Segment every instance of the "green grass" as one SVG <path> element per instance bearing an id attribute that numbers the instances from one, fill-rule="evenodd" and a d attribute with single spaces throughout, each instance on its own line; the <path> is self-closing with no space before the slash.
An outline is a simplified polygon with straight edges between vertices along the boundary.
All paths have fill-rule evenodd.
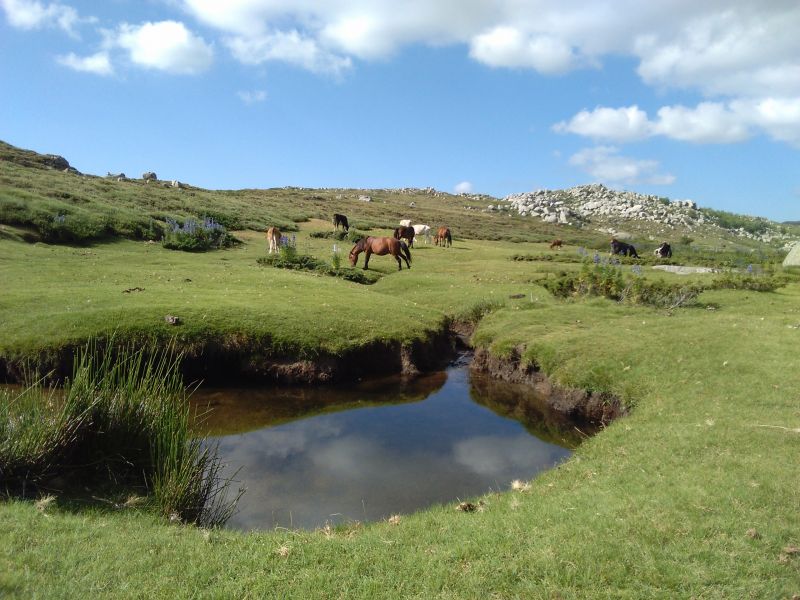
<path id="1" fill-rule="evenodd" d="M 374 341 L 409 343 L 426 337 L 452 319 L 480 320 L 473 342 L 500 356 L 517 353 L 563 385 L 616 394 L 633 411 L 582 444 L 568 462 L 534 480 L 528 492 L 509 491 L 484 497 L 483 511 L 457 512 L 451 503 L 401 517 L 399 524 L 379 523 L 312 532 L 279 530 L 246 534 L 170 524 L 158 513 L 122 503 L 82 505 L 60 498 L 50 504 L 11 500 L 0 503 L 0 595 L 14 597 L 102 597 L 563 598 L 789 598 L 800 591 L 800 556 L 784 550 L 800 544 L 800 515 L 797 498 L 799 436 L 800 283 L 769 292 L 729 289 L 703 291 L 699 306 L 671 311 L 616 303 L 603 298 L 556 300 L 540 284 L 580 269 L 579 263 L 509 260 L 514 255 L 543 255 L 553 232 L 525 220 L 460 209 L 467 199 L 374 191 L 372 203 L 359 203 L 353 191 L 295 189 L 228 192 L 177 190 L 40 171 L 0 159 L 0 212 L 18 200 L 27 209 L 92 206 L 90 213 L 122 221 L 152 214 L 199 215 L 215 207 L 229 219 L 259 228 L 273 221 L 297 227 L 298 251 L 328 262 L 334 240 L 310 236 L 330 229 L 329 212 L 345 212 L 359 229 L 386 234 L 414 200 L 422 220 L 454 226 L 454 248 L 416 247 L 411 270 L 398 271 L 392 258 L 374 257 L 370 266 L 381 278 L 369 287 L 325 276 L 258 265 L 267 250 L 263 234 L 244 230 L 240 247 L 201 254 L 171 252 L 155 244 L 112 236 L 107 242 L 79 247 L 26 242 L 38 234 L 6 221 L 0 233 L 0 358 L 39 361 L 91 338 L 124 340 L 136 344 L 173 341 L 188 354 L 213 343 L 224 349 L 252 348 L 287 356 L 340 354 Z M 643 268 L 646 281 L 704 283 L 719 275 L 679 276 Z M 574 229 L 568 242 L 588 247 L 605 239 Z M 696 235 L 704 254 L 718 242 Z M 180 316 L 183 325 L 166 325 L 166 314 Z"/>

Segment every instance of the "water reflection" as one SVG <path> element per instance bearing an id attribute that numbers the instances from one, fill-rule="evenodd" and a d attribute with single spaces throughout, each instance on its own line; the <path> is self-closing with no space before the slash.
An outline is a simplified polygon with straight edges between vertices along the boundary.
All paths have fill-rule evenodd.
<path id="1" fill-rule="evenodd" d="M 284 527 L 313 528 L 331 522 L 378 520 L 396 513 L 407 513 L 432 504 L 447 502 L 506 487 L 512 479 L 528 479 L 566 458 L 575 442 L 573 428 L 558 429 L 556 417 L 518 407 L 519 403 L 531 405 L 530 394 L 523 388 L 509 389 L 475 375 L 471 384 L 468 369 L 463 365 L 410 381 L 392 378 L 341 388 L 197 391 L 192 402 L 211 409 L 201 429 L 218 439 L 220 453 L 230 473 L 241 467 L 238 477 L 248 488 L 230 525 L 242 529 Z M 524 423 L 500 415 L 528 418 L 534 412 L 542 424 Z M 545 440 L 535 436 L 545 431 Z"/>

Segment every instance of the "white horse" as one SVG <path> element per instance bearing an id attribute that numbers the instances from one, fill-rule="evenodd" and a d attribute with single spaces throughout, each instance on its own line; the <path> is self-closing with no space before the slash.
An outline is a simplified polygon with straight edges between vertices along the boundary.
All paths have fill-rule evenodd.
<path id="1" fill-rule="evenodd" d="M 269 246 L 268 253 L 271 254 L 274 252 L 278 252 L 280 243 L 281 236 L 281 232 L 275 227 L 271 227 L 267 229 L 266 234 Z"/>
<path id="2" fill-rule="evenodd" d="M 401 227 L 407 227 L 411 226 L 411 220 L 409 219 L 403 219 L 405 220 L 400 220 L 400 222 L 399 223 Z"/>
<path id="3" fill-rule="evenodd" d="M 419 238 L 419 237 L 424 235 L 425 243 L 428 244 L 430 239 L 430 231 L 431 229 L 429 225 L 421 224 L 417 224 L 413 226 L 415 233 L 415 238 Z"/>

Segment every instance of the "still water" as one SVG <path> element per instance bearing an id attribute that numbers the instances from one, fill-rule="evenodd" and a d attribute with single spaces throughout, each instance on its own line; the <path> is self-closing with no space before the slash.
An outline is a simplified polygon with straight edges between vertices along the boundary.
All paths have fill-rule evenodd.
<path id="1" fill-rule="evenodd" d="M 453 502 L 493 490 L 507 489 L 512 479 L 526 480 L 564 460 L 579 440 L 575 427 L 554 414 L 525 387 L 499 382 L 471 372 L 463 361 L 443 371 L 408 380 L 392 377 L 342 387 L 199 390 L 192 396 L 195 406 L 207 412 L 200 430 L 217 442 L 228 476 L 238 469 L 237 481 L 248 488 L 228 526 L 239 529 L 310 528 L 346 522 L 379 520 L 398 513 L 408 513 L 433 504 Z"/>

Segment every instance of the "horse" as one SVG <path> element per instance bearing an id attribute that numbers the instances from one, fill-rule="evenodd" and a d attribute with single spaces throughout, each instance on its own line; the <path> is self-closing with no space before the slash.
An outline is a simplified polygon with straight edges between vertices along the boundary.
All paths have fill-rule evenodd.
<path id="1" fill-rule="evenodd" d="M 449 228 L 443 226 L 438 228 L 436 235 L 434 237 L 434 242 L 437 246 L 440 245 L 443 247 L 452 245 L 452 238 L 451 233 Z"/>
<path id="2" fill-rule="evenodd" d="M 349 225 L 348 220 L 346 216 L 342 214 L 334 213 L 333 216 L 333 223 L 336 231 L 340 225 L 341 225 L 345 231 L 349 231 Z"/>
<path id="3" fill-rule="evenodd" d="M 636 251 L 635 247 L 633 245 L 611 238 L 611 248 L 612 254 L 618 255 L 629 256 L 635 258 L 640 258 Z"/>
<path id="4" fill-rule="evenodd" d="M 659 247 L 655 249 L 654 254 L 656 257 L 663 258 L 672 258 L 672 253 L 671 246 L 667 242 L 663 242 Z"/>
<path id="5" fill-rule="evenodd" d="M 406 263 L 410 270 L 411 255 L 408 246 L 404 241 L 393 238 L 385 237 L 370 237 L 368 236 L 357 241 L 349 253 L 349 260 L 352 267 L 356 266 L 359 254 L 365 251 L 365 261 L 363 269 L 367 270 L 370 257 L 373 254 L 381 255 L 391 254 L 397 261 L 399 270 L 402 270 L 401 257 Z"/>
<path id="6" fill-rule="evenodd" d="M 278 228 L 274 227 L 269 227 L 266 231 L 266 236 L 268 243 L 268 253 L 278 252 L 281 238 L 281 233 Z"/>
<path id="7" fill-rule="evenodd" d="M 550 244 L 549 248 L 552 250 L 558 248 L 558 249 L 562 248 L 563 242 L 561 239 L 554 239 Z"/>
<path id="8" fill-rule="evenodd" d="M 409 247 L 413 247 L 414 238 L 416 233 L 414 228 L 409 226 L 403 226 L 395 229 L 393 235 L 394 239 L 405 239 L 408 243 Z"/>
<path id="9" fill-rule="evenodd" d="M 429 243 L 430 237 L 430 231 L 431 229 L 429 225 L 422 224 L 412 225 L 415 232 L 415 237 L 424 236 L 425 244 Z"/>

